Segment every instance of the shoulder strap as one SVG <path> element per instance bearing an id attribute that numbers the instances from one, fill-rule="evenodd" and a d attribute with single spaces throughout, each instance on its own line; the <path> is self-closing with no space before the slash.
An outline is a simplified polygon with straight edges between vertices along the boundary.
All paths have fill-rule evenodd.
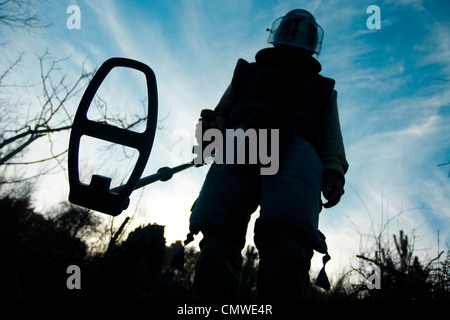
<path id="1" fill-rule="evenodd" d="M 253 81 L 257 71 L 258 67 L 256 63 L 250 63 L 243 59 L 239 59 L 236 65 L 233 76 L 232 82 L 232 86 L 242 94 L 248 90 Z"/>

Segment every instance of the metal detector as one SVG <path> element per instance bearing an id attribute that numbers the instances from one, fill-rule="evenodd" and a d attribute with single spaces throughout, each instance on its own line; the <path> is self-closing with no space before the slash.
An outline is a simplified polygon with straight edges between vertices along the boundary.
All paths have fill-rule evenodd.
<path id="1" fill-rule="evenodd" d="M 134 190 L 143 187 L 156 181 L 167 181 L 176 173 L 196 165 L 194 161 L 171 168 L 167 167 L 160 168 L 155 174 L 141 178 L 152 148 L 156 130 L 158 106 L 156 78 L 153 71 L 149 66 L 134 60 L 123 58 L 111 58 L 103 63 L 93 77 L 82 97 L 73 122 L 69 143 L 68 162 L 68 172 L 70 189 L 69 202 L 114 216 L 118 215 L 129 206 L 129 197 Z M 148 114 L 145 132 L 139 133 L 103 123 L 89 120 L 87 114 L 92 101 L 98 89 L 111 70 L 116 67 L 130 68 L 143 72 L 146 78 L 148 101 Z M 80 140 L 82 136 L 88 136 L 136 149 L 140 152 L 135 166 L 126 184 L 110 189 L 111 178 L 100 175 L 92 175 L 90 184 L 86 185 L 80 181 L 78 160 L 79 158 Z"/>

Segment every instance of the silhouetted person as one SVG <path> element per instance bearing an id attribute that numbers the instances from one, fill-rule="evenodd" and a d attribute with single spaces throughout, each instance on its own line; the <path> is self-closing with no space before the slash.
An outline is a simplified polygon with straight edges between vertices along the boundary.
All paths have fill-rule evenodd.
<path id="1" fill-rule="evenodd" d="M 193 299 L 237 299 L 241 275 L 241 251 L 244 247 L 247 227 L 251 215 L 260 205 L 260 215 L 255 224 L 254 239 L 260 257 L 257 282 L 257 299 L 305 299 L 308 291 L 310 262 L 314 250 L 327 254 L 325 239 L 318 229 L 319 212 L 322 206 L 321 191 L 328 202 L 322 205 L 326 208 L 336 205 L 344 192 L 344 176 L 348 168 L 340 127 L 337 105 L 337 93 L 334 89 L 335 80 L 320 76 L 321 64 L 311 55 L 320 53 L 324 32 L 309 12 L 298 9 L 290 12 L 273 22 L 268 41 L 273 47 L 260 50 L 256 55 L 254 64 L 239 58 L 231 83 L 215 109 L 215 118 L 201 121 L 203 131 L 209 128 L 228 129 L 279 129 L 279 171 L 272 175 L 262 175 L 259 164 L 212 164 L 198 198 L 192 209 L 190 220 L 190 229 L 192 233 L 202 232 L 204 236 L 200 244 L 201 252 L 197 263 L 193 292 Z"/>

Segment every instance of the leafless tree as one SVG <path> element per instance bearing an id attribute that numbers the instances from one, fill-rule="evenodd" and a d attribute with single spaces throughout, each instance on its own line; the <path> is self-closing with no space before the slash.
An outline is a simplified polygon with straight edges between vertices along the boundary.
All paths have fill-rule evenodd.
<path id="1" fill-rule="evenodd" d="M 0 25 L 4 25 L 14 29 L 20 28 L 25 29 L 30 32 L 34 32 L 39 29 L 49 26 L 49 24 L 44 23 L 40 17 L 33 8 L 32 1 L 30 0 L 4 0 L 0 2 Z"/>
<path id="2" fill-rule="evenodd" d="M 20 90 L 20 84 L 8 84 L 6 80 L 23 60 L 23 55 L 11 62 L 4 72 L 0 76 L 0 167 L 7 168 L 43 163 L 52 163 L 51 167 L 36 174 L 40 176 L 53 171 L 57 168 L 65 170 L 66 164 L 62 162 L 67 152 L 67 147 L 59 150 L 54 142 L 55 134 L 71 130 L 75 109 L 68 107 L 69 102 L 80 97 L 95 72 L 86 70 L 83 63 L 80 74 L 75 80 L 69 81 L 67 75 L 62 72 L 61 65 L 66 59 L 53 58 L 47 50 L 44 54 L 36 56 L 38 62 L 40 75 L 40 93 L 33 105 L 26 104 L 14 98 Z M 107 104 L 101 97 L 96 96 L 92 106 L 97 109 L 98 118 L 93 120 L 106 122 L 127 129 L 131 129 L 147 120 L 147 115 L 126 116 L 109 112 Z M 47 138 L 46 146 L 48 150 L 45 157 L 31 160 L 23 160 L 22 155 L 32 143 Z M 5 181 L 9 183 L 27 180 L 37 176 L 33 176 Z"/>
<path id="3" fill-rule="evenodd" d="M 81 75 L 72 83 L 68 83 L 65 75 L 57 77 L 56 73 L 60 70 L 59 66 L 62 60 L 52 58 L 48 51 L 38 57 L 42 94 L 37 100 L 40 105 L 36 106 L 25 105 L 13 98 L 20 90 L 20 85 L 4 83 L 23 58 L 23 54 L 10 64 L 0 76 L 0 102 L 1 106 L 0 123 L 2 130 L 0 137 L 0 166 L 17 166 L 54 160 L 58 161 L 68 150 L 64 150 L 55 153 L 52 147 L 52 134 L 71 129 L 73 113 L 66 108 L 66 103 L 80 93 L 86 86 L 93 73 L 85 71 L 83 66 Z M 26 148 L 39 139 L 47 136 L 50 148 L 48 157 L 31 161 L 18 161 Z"/>

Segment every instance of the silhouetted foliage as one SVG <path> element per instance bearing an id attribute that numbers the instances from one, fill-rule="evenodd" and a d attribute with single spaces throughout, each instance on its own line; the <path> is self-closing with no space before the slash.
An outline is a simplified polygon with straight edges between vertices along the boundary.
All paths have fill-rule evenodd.
<path id="1" fill-rule="evenodd" d="M 360 266 L 354 270 L 366 279 L 371 276 L 374 264 L 381 270 L 381 280 L 380 289 L 368 289 L 367 283 L 363 283 L 358 285 L 354 285 L 352 295 L 361 299 L 384 300 L 415 300 L 450 299 L 450 294 L 448 262 L 448 249 L 447 252 L 447 260 L 440 262 L 440 256 L 445 252 L 442 252 L 435 258 L 425 261 L 421 261 L 418 256 L 414 256 L 414 245 L 408 236 L 401 230 L 398 236 L 393 234 L 394 251 L 389 243 L 382 244 L 381 237 L 378 237 L 372 254 L 363 254 L 356 256 L 362 260 Z"/>
<path id="2" fill-rule="evenodd" d="M 2 263 L 0 267 L 0 295 L 8 299 L 22 299 L 31 300 L 35 299 L 102 296 L 111 297 L 144 298 L 151 287 L 155 278 L 160 274 L 164 259 L 165 249 L 164 227 L 150 224 L 136 228 L 125 241 L 109 246 L 106 251 L 88 254 L 86 241 L 96 229 L 99 222 L 88 210 L 70 205 L 63 206 L 64 210 L 50 218 L 36 213 L 30 204 L 30 197 L 15 198 L 6 196 L 0 199 L 0 249 L 2 253 Z M 82 290 L 69 290 L 65 284 L 69 276 L 66 269 L 71 265 L 78 265 L 81 270 Z"/>
<path id="3" fill-rule="evenodd" d="M 110 246 L 106 252 L 91 261 L 91 265 L 90 284 L 92 292 L 107 298 L 121 298 L 144 299 L 148 295 L 152 288 L 154 281 L 161 271 L 164 260 L 165 248 L 164 227 L 158 225 L 151 224 L 137 228 L 129 234 L 127 239 L 123 243 Z"/>
<path id="4" fill-rule="evenodd" d="M 239 294 L 239 298 L 245 300 L 253 300 L 256 296 L 256 286 L 257 278 L 258 262 L 259 258 L 258 257 L 258 253 L 255 247 L 251 246 L 247 246 L 243 256 L 242 278 L 241 285 Z"/>
<path id="5" fill-rule="evenodd" d="M 129 233 L 125 240 L 119 241 L 128 219 L 114 232 L 101 227 L 103 222 L 88 210 L 67 204 L 63 205 L 49 217 L 36 213 L 30 202 L 31 194 L 17 189 L 15 195 L 0 197 L 0 249 L 2 253 L 2 262 L 0 266 L 0 293 L 2 298 L 32 300 L 36 299 L 93 298 L 163 300 L 188 300 L 191 296 L 194 273 L 199 252 L 193 247 L 185 247 L 185 261 L 183 271 L 171 266 L 170 262 L 182 246 L 181 240 L 166 246 L 163 226 L 152 224 L 141 226 Z M 359 266 L 343 273 L 333 284 L 330 291 L 325 291 L 311 284 L 310 300 L 365 300 L 369 299 L 398 300 L 426 300 L 431 299 L 448 300 L 450 296 L 449 250 L 440 252 L 438 256 L 429 260 L 421 259 L 415 254 L 411 237 L 401 231 L 388 242 L 380 236 L 376 238 L 371 248 L 358 255 Z M 242 281 L 239 297 L 243 300 L 254 300 L 256 293 L 256 279 L 258 264 L 258 253 L 254 247 L 248 246 L 243 253 Z M 65 284 L 69 276 L 66 268 L 71 265 L 78 265 L 81 270 L 81 290 L 69 290 Z M 374 264 L 381 269 L 381 289 L 368 289 L 367 280 L 372 274 Z M 90 250 L 88 240 L 94 236 L 104 238 L 109 245 L 100 250 Z M 360 280 L 354 277 L 360 274 Z"/>
<path id="6" fill-rule="evenodd" d="M 150 299 L 167 300 L 189 300 L 191 296 L 196 264 L 199 253 L 196 249 L 189 247 L 185 248 L 184 253 L 184 267 L 181 269 L 174 268 L 171 264 L 173 257 L 179 253 L 179 251 L 182 247 L 182 241 L 176 241 L 166 248 L 166 259 L 164 265 L 163 271 L 156 281 L 152 293 L 146 298 Z"/>
<path id="7" fill-rule="evenodd" d="M 64 203 L 62 208 L 59 209 L 61 210 L 52 220 L 56 229 L 60 230 L 68 234 L 72 237 L 84 238 L 84 237 L 89 235 L 96 231 L 100 221 L 90 210 L 70 204 Z"/>
<path id="8" fill-rule="evenodd" d="M 31 206 L 29 198 L 16 199 L 4 196 L 0 201 L 0 249 L 2 253 L 2 262 L 0 268 L 0 290 L 3 297 L 16 299 L 57 298 L 69 294 L 66 285 L 66 269 L 69 265 L 82 263 L 86 253 L 86 245 L 81 240 L 55 228 L 53 223 L 35 212 Z"/>

